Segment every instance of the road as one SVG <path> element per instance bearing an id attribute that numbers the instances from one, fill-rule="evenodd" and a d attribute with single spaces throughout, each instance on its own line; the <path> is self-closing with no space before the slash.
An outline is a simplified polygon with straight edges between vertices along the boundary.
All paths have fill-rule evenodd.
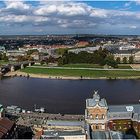
<path id="1" fill-rule="evenodd" d="M 94 68 L 81 68 L 67 67 L 52 67 L 38 66 L 29 66 L 27 67 L 38 68 L 50 69 L 54 68 L 52 69 L 65 69 L 69 70 L 67 69 L 81 70 L 98 70 L 103 71 L 107 70 L 110 71 L 108 70 L 113 71 L 117 71 L 115 70 L 122 71 L 140 71 L 140 69 L 108 69 Z"/>

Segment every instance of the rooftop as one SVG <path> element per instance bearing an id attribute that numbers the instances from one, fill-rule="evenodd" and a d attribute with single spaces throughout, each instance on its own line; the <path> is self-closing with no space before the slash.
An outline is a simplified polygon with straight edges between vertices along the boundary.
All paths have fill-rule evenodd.
<path id="1" fill-rule="evenodd" d="M 140 104 L 132 104 L 128 105 L 110 105 L 108 106 L 109 112 L 128 112 L 139 113 L 140 115 Z"/>
<path id="2" fill-rule="evenodd" d="M 68 121 L 54 120 L 48 120 L 47 123 L 49 125 L 62 126 L 84 126 L 84 122 L 80 121 Z"/>
<path id="3" fill-rule="evenodd" d="M 98 93 L 98 91 L 94 91 L 93 98 L 89 99 L 86 100 L 86 107 L 93 107 L 97 105 L 99 105 L 101 107 L 106 107 L 107 108 L 108 107 L 107 104 L 106 100 L 103 98 L 104 99 L 100 99 L 100 97 Z"/>
<path id="4" fill-rule="evenodd" d="M 86 134 L 81 131 L 82 130 L 76 131 L 54 131 L 50 130 L 52 131 L 44 131 L 43 136 L 43 137 L 47 136 L 48 137 L 58 137 L 67 136 L 80 135 L 84 135 Z"/>

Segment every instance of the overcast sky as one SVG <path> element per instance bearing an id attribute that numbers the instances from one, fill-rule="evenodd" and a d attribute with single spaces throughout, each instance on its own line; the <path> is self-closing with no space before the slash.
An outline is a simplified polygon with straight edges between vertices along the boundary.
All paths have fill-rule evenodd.
<path id="1" fill-rule="evenodd" d="M 67 34 L 89 33 L 98 34 L 123 34 L 121 35 L 130 34 L 140 34 L 140 1 L 103 1 L 105 2 L 97 1 L 56 1 L 28 1 L 22 0 L 14 1 L 16 0 L 11 0 L 7 1 L 0 1 L 0 35 L 22 34 L 20 35 L 27 34 Z"/>

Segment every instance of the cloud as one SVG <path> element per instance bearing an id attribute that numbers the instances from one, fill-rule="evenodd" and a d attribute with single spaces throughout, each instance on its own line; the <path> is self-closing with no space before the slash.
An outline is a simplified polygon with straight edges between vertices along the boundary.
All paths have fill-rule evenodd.
<path id="1" fill-rule="evenodd" d="M 135 29 L 138 27 L 133 25 L 132 26 L 128 26 L 130 27 L 128 28 Z"/>
<path id="2" fill-rule="evenodd" d="M 124 7 L 128 7 L 132 4 L 131 0 L 130 2 L 126 2 L 124 5 Z"/>
<path id="3" fill-rule="evenodd" d="M 78 2 L 70 1 L 72 2 L 64 1 L 52 1 L 54 2 L 42 1 L 38 2 L 36 5 L 30 2 L 31 3 L 21 0 L 17 1 L 4 1 L 4 5 L 0 10 L 0 25 L 7 26 L 13 26 L 19 27 L 21 26 L 28 29 L 35 31 L 36 27 L 38 32 L 44 31 L 49 31 L 51 30 L 55 32 L 55 30 L 60 31 L 68 31 L 72 32 L 83 31 L 81 32 L 88 31 L 105 32 L 107 32 L 107 28 L 109 27 L 113 30 L 115 31 L 119 29 L 124 30 L 122 29 L 127 29 L 131 30 L 135 29 L 135 27 L 140 30 L 140 24 L 139 26 L 140 18 L 140 12 L 138 11 L 117 10 L 113 10 L 98 8 L 93 7 L 95 6 L 91 6 L 83 2 Z M 128 7 L 130 6 L 130 3 L 125 3 L 125 6 Z M 14 33 L 14 29 L 13 27 L 13 31 Z"/>
<path id="4" fill-rule="evenodd" d="M 140 6 L 140 0 L 134 0 L 138 6 L 139 4 Z"/>
<path id="5" fill-rule="evenodd" d="M 22 1 L 5 1 L 6 7 L 6 9 L 18 9 L 27 10 L 31 7 L 30 6 L 26 4 Z"/>

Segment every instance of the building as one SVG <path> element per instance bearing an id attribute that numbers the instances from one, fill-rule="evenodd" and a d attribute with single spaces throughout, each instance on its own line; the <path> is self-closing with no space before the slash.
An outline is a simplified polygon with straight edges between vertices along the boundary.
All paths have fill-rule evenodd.
<path id="1" fill-rule="evenodd" d="M 86 126 L 88 138 L 102 138 L 106 139 L 119 138 L 119 137 L 124 138 L 130 138 L 132 139 L 140 136 L 140 104 L 122 105 L 107 105 L 107 103 L 105 99 L 100 99 L 100 97 L 98 93 L 96 91 L 91 99 L 87 99 L 86 102 L 85 116 Z"/>
<path id="2" fill-rule="evenodd" d="M 133 56 L 134 60 L 134 62 L 140 62 L 140 50 L 136 49 L 138 50 L 134 49 L 136 50 L 115 50 L 112 52 L 114 56 L 115 60 L 116 59 L 119 57 L 122 62 L 123 60 L 123 59 L 125 56 L 128 62 L 130 56 Z"/>
<path id="3" fill-rule="evenodd" d="M 85 127 L 85 125 L 84 121 L 73 121 L 57 120 L 48 120 L 45 125 L 43 125 L 42 129 L 38 127 L 39 128 L 35 127 L 34 128 L 35 132 L 36 131 L 34 138 L 49 139 L 60 139 L 69 140 L 73 139 L 74 140 L 78 139 L 78 140 L 82 139 L 80 140 L 84 140 L 86 139 L 86 135 L 84 127 Z"/>
<path id="4" fill-rule="evenodd" d="M 102 46 L 98 46 L 94 47 L 90 47 L 78 48 L 68 50 L 68 52 L 74 53 L 77 54 L 84 51 L 85 52 L 92 53 L 97 50 L 100 50 L 98 49 Z M 101 47 L 104 48 L 104 46 Z"/>
<path id="5" fill-rule="evenodd" d="M 12 121 L 8 120 L 10 119 L 4 118 L 0 118 L 0 139 L 9 139 L 16 138 L 16 124 Z"/>
<path id="6" fill-rule="evenodd" d="M 86 136 L 84 132 L 80 131 L 44 131 L 42 136 L 40 137 L 43 139 L 57 139 L 72 140 L 77 140 L 75 139 L 80 140 L 86 140 Z"/>
<path id="7" fill-rule="evenodd" d="M 30 56 L 36 61 L 38 61 L 40 58 L 39 52 L 33 52 Z"/>
<path id="8" fill-rule="evenodd" d="M 0 53 L 4 53 L 5 51 L 5 47 L 1 46 L 0 47 Z"/>
<path id="9" fill-rule="evenodd" d="M 8 57 L 11 57 L 24 56 L 26 55 L 26 52 L 25 51 L 15 50 L 8 50 L 6 53 L 7 58 Z"/>
<path id="10" fill-rule="evenodd" d="M 94 94 L 92 99 L 87 99 L 86 102 L 85 118 L 85 119 L 88 124 L 90 124 L 92 130 L 94 131 L 103 130 L 103 131 L 107 129 L 107 113 L 108 107 L 105 99 L 101 99 L 100 101 L 100 98 L 99 93 L 98 95 L 96 91 L 95 94 Z"/>
<path id="11" fill-rule="evenodd" d="M 135 49 L 137 47 L 134 45 L 124 44 L 126 45 L 121 45 L 119 48 L 119 50 L 128 50 Z"/>
<path id="12" fill-rule="evenodd" d="M 22 109 L 17 106 L 11 105 L 12 106 L 7 106 L 5 110 L 6 110 L 6 113 L 11 114 L 16 114 L 20 113 Z"/>
<path id="13" fill-rule="evenodd" d="M 4 117 L 4 110 L 3 105 L 0 104 L 0 118 Z"/>
<path id="14" fill-rule="evenodd" d="M 89 43 L 88 41 L 80 41 L 74 46 L 79 47 L 84 47 L 90 44 Z"/>
<path id="15" fill-rule="evenodd" d="M 17 138 L 17 127 L 15 122 L 10 120 L 9 119 L 5 117 L 5 108 L 4 110 L 3 105 L 0 104 L 0 139 L 13 139 Z"/>

